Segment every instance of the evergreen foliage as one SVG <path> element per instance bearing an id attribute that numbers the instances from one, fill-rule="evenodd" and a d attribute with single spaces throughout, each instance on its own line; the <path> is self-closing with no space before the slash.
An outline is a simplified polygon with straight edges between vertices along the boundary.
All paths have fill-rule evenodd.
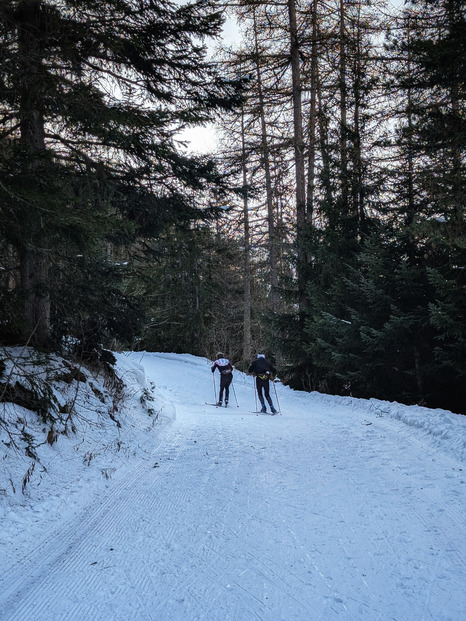
<path id="1" fill-rule="evenodd" d="M 407 4 L 399 19 L 387 20 L 387 26 L 394 26 L 389 49 L 375 51 L 374 35 L 379 34 L 375 4 L 363 1 L 334 3 L 340 10 L 325 14 L 324 4 L 318 0 L 299 12 L 298 43 L 303 52 L 300 66 L 303 91 L 309 90 L 308 173 L 314 184 L 306 188 L 313 201 L 304 226 L 299 224 L 294 302 L 285 312 L 272 317 L 274 328 L 269 346 L 280 352 L 281 375 L 292 387 L 438 406 L 465 413 L 466 381 L 465 370 L 466 314 L 464 186 L 465 182 L 465 26 L 464 4 L 458 0 L 419 0 Z M 274 20 L 275 28 L 286 11 L 274 4 L 270 11 L 282 15 Z M 305 281 L 305 297 L 300 289 Z"/>
<path id="2" fill-rule="evenodd" d="M 171 351 L 179 353 L 188 352 L 210 358 L 218 351 L 225 351 L 232 360 L 238 361 L 241 357 L 241 344 L 243 324 L 241 255 L 237 242 L 219 234 L 215 234 L 206 226 L 197 226 L 184 230 L 179 228 L 170 230 L 152 245 L 155 261 L 150 268 L 150 274 L 140 274 L 146 283 L 144 295 L 149 321 L 144 330 L 140 348 L 155 351 Z"/>
<path id="3" fill-rule="evenodd" d="M 248 37 L 239 53 L 230 55 L 222 76 L 217 63 L 206 61 L 205 38 L 217 35 L 223 19 L 214 2 L 201 0 L 187 5 L 149 0 L 4 0 L 0 7 L 0 342 L 48 345 L 73 341 L 84 358 L 100 357 L 102 344 L 205 355 L 222 349 L 236 362 L 258 346 L 276 359 L 281 378 L 295 388 L 419 403 L 466 412 L 466 245 L 464 204 L 466 129 L 466 28 L 462 0 L 416 0 L 405 5 L 397 18 L 382 17 L 382 0 L 357 0 L 333 2 L 286 3 L 241 1 L 239 9 Z M 223 177 L 211 159 L 186 155 L 176 140 L 181 129 L 206 122 L 240 102 L 239 83 L 224 75 L 247 76 L 247 96 L 223 124 L 227 129 Z M 236 199 L 223 197 L 226 176 L 237 187 Z M 382 27 L 390 27 L 389 46 L 381 47 Z M 251 322 L 246 331 L 245 301 Z"/>
<path id="4" fill-rule="evenodd" d="M 89 332 L 98 343 L 110 335 L 129 341 L 135 334 L 140 301 L 130 299 L 125 289 L 122 265 L 115 259 L 119 247 L 128 247 L 142 237 L 157 236 L 170 223 L 198 218 L 198 209 L 205 208 L 208 191 L 220 182 L 214 164 L 204 158 L 182 155 L 175 138 L 184 127 L 210 120 L 216 111 L 232 106 L 237 97 L 236 85 L 222 79 L 215 65 L 206 61 L 205 37 L 218 35 L 223 18 L 211 2 L 199 1 L 186 6 L 168 2 L 117 0 L 4 0 L 0 8 L 0 177 L 1 339 L 12 343 L 31 339 L 40 346 L 50 346 L 53 337 L 70 336 L 80 339 Z"/>
<path id="5" fill-rule="evenodd" d="M 318 320 L 307 323 L 307 331 L 311 336 L 310 352 L 328 376 L 338 379 L 340 393 L 346 390 L 358 396 L 371 396 L 463 411 L 466 393 L 465 352 L 466 322 L 464 201 L 460 196 L 464 187 L 465 118 L 464 56 L 458 53 L 464 46 L 464 16 L 457 2 L 415 3 L 416 20 L 410 12 L 405 17 L 405 38 L 394 46 L 408 60 L 398 75 L 398 82 L 406 104 L 400 111 L 402 119 L 399 137 L 400 167 L 392 171 L 397 186 L 396 207 L 388 209 L 389 216 L 367 237 L 358 254 L 358 262 L 343 281 L 348 295 L 340 312 L 317 314 Z M 330 298 L 335 301 L 335 295 L 330 288 Z"/>

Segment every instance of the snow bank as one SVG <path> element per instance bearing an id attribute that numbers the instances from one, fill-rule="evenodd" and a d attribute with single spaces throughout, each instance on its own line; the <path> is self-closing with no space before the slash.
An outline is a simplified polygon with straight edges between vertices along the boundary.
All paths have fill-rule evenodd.
<path id="1" fill-rule="evenodd" d="M 53 518 L 83 502 L 83 491 L 86 498 L 96 495 L 108 485 L 108 481 L 118 476 L 119 469 L 151 454 L 154 432 L 159 422 L 174 419 L 174 409 L 158 399 L 156 389 L 146 378 L 143 366 L 118 353 L 116 371 L 125 384 L 122 393 L 115 399 L 109 380 L 81 366 L 78 371 L 60 357 L 48 356 L 38 365 L 37 354 L 31 351 L 10 349 L 1 356 L 7 362 L 3 380 L 7 377 L 11 385 L 18 381 L 27 388 L 32 383 L 42 391 L 40 380 L 45 380 L 61 413 L 57 412 L 52 419 L 10 402 L 0 403 L 0 517 L 6 529 L 21 520 L 38 519 L 42 508 Z M 80 379 L 71 379 L 72 374 Z"/>
<path id="2" fill-rule="evenodd" d="M 442 452 L 462 461 L 466 461 L 466 416 L 455 414 L 450 411 L 439 409 L 432 409 L 415 405 L 410 406 L 397 403 L 373 399 L 359 399 L 351 397 L 343 397 L 326 395 L 316 392 L 310 393 L 312 401 L 326 404 L 330 407 L 340 407 L 351 408 L 365 413 L 369 416 L 382 417 L 400 422 L 409 427 L 432 446 Z"/>

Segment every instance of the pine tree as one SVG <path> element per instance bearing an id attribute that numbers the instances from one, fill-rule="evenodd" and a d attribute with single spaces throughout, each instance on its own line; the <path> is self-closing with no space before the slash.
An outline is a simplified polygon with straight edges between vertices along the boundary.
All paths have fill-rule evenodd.
<path id="1" fill-rule="evenodd" d="M 308 36 L 302 26 L 301 56 L 309 61 L 303 64 L 302 75 L 303 90 L 309 93 L 308 162 L 307 215 L 301 234 L 301 241 L 306 259 L 301 265 L 301 275 L 306 287 L 305 304 L 301 305 L 301 316 L 293 323 L 299 341 L 289 346 L 290 338 L 283 338 L 284 350 L 289 362 L 289 373 L 298 387 L 301 376 L 305 388 L 344 392 L 349 382 L 334 374 L 334 366 L 323 351 L 333 348 L 335 328 L 350 321 L 348 278 L 356 267 L 364 239 L 376 225 L 378 199 L 376 194 L 381 191 L 376 170 L 378 150 L 375 146 L 380 135 L 379 99 L 381 91 L 376 69 L 378 63 L 374 35 L 381 31 L 375 8 L 372 3 L 357 1 L 335 3 L 335 12 L 326 11 L 327 4 L 313 1 L 310 5 Z M 283 336 L 288 334 L 285 316 L 277 328 Z"/>
<path id="2" fill-rule="evenodd" d="M 400 147 L 408 163 L 405 173 L 407 191 L 401 204 L 406 206 L 403 229 L 400 233 L 408 250 L 408 268 L 419 275 L 418 283 L 423 283 L 422 297 L 415 302 L 422 310 L 422 322 L 425 328 L 413 338 L 413 346 L 418 352 L 416 363 L 418 369 L 420 394 L 430 405 L 440 405 L 458 410 L 463 409 L 466 380 L 466 326 L 464 320 L 466 312 L 465 240 L 466 236 L 464 204 L 466 137 L 466 26 L 463 2 L 456 0 L 427 0 L 410 5 L 404 15 L 405 35 L 395 46 L 409 65 L 409 72 L 399 71 L 399 83 L 407 101 L 405 120 L 400 130 Z"/>
<path id="3" fill-rule="evenodd" d="M 185 156 L 178 148 L 175 140 L 182 128 L 209 120 L 216 110 L 230 107 L 236 96 L 236 87 L 220 77 L 215 64 L 207 62 L 204 38 L 217 35 L 223 19 L 212 3 L 201 1 L 186 5 L 167 2 L 116 0 L 4 0 L 0 7 L 0 225 L 2 262 L 8 270 L 8 279 L 2 282 L 3 310 L 11 309 L 10 297 L 24 309 L 17 321 L 12 315 L 2 328 L 10 331 L 10 339 L 25 339 L 32 335 L 36 344 L 48 344 L 55 327 L 64 326 L 73 318 L 73 305 L 67 310 L 58 288 L 78 271 L 104 305 L 107 289 L 97 290 L 101 265 L 117 285 L 121 271 L 106 248 L 134 242 L 139 236 L 159 231 L 164 224 L 185 218 L 197 217 L 197 208 L 205 206 L 203 189 L 219 182 L 212 162 Z M 95 311 L 93 303 L 87 313 Z"/>
<path id="4" fill-rule="evenodd" d="M 453 10 L 452 3 L 416 3 L 403 17 L 402 35 L 392 48 L 398 64 L 395 84 L 388 83 L 400 122 L 391 172 L 393 198 L 388 204 L 384 217 L 365 239 L 357 263 L 345 277 L 347 315 L 329 314 L 319 317 L 320 333 L 326 336 L 311 344 L 313 354 L 335 379 L 357 396 L 368 396 L 443 407 L 463 412 L 465 392 L 465 323 L 466 305 L 464 271 L 464 218 L 460 198 L 464 181 L 464 166 L 461 162 L 465 149 L 464 96 L 464 58 L 456 53 L 464 47 L 464 21 L 460 11 Z M 314 335 L 319 326 L 312 327 Z"/>
<path id="5" fill-rule="evenodd" d="M 242 358 L 241 338 L 243 323 L 241 253 L 238 243 L 219 233 L 212 232 L 208 226 L 199 223 L 188 228 L 173 227 L 157 240 L 150 243 L 155 260 L 149 265 L 142 265 L 138 282 L 144 291 L 144 298 L 149 320 L 145 326 L 140 344 L 145 350 L 159 351 L 188 352 L 210 358 L 217 351 L 228 351 L 228 355 L 236 361 Z"/>

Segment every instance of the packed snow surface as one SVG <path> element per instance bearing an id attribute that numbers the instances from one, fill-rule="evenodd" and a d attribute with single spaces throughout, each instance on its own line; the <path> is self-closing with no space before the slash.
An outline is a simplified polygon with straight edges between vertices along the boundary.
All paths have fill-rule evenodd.
<path id="1" fill-rule="evenodd" d="M 210 361 L 188 355 L 133 353 L 118 355 L 118 369 L 127 384 L 127 401 L 117 412 L 121 427 L 95 420 L 87 410 L 76 419 L 77 434 L 39 448 L 40 463 L 26 480 L 23 490 L 13 483 L 32 463 L 21 456 L 5 452 L 2 458 L 0 490 L 0 617 L 1 621 L 140 620 L 165 621 L 466 621 L 466 418 L 449 412 L 371 400 L 361 400 L 297 392 L 275 382 L 271 393 L 281 415 L 257 415 L 252 378 L 235 371 L 229 409 L 206 405 L 216 398 Z M 146 409 L 152 385 L 154 398 L 152 417 Z"/>

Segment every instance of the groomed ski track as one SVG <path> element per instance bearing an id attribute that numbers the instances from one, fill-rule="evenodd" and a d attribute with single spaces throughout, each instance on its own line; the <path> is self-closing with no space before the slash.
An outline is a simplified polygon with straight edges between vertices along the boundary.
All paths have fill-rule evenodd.
<path id="1" fill-rule="evenodd" d="M 154 452 L 111 482 L 104 496 L 76 513 L 67 523 L 46 524 L 21 553 L 13 566 L 3 566 L 0 582 L 0 617 L 1 621 L 139 620 L 162 621 L 464 621 L 466 617 L 466 571 L 465 492 L 463 464 L 429 446 L 423 436 L 401 422 L 320 397 L 277 387 L 283 416 L 259 416 L 250 412 L 255 402 L 251 378 L 235 373 L 234 385 L 240 408 L 233 400 L 227 409 L 210 407 L 204 403 L 212 391 L 210 367 L 200 359 L 166 354 L 131 354 L 141 364 L 163 400 L 174 407 L 176 417 L 154 429 Z"/>

